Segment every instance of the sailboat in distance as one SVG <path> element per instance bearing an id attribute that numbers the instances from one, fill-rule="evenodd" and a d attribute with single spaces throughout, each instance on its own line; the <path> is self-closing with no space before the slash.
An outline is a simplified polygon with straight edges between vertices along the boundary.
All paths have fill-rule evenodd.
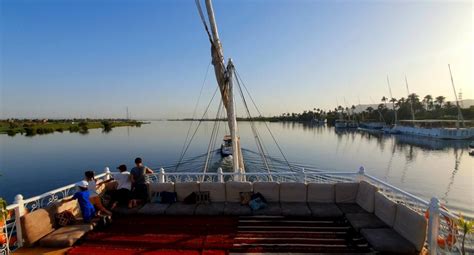
<path id="1" fill-rule="evenodd" d="M 471 126 L 466 128 L 466 124 L 472 124 L 472 121 L 465 121 L 463 117 L 457 96 L 450 65 L 448 63 L 448 67 L 452 86 L 456 102 L 456 105 L 458 112 L 456 120 L 415 120 L 415 113 L 413 109 L 412 102 L 410 101 L 412 120 L 400 120 L 400 125 L 396 125 L 391 131 L 403 134 L 433 138 L 452 140 L 465 140 L 474 138 L 474 128 Z M 409 93 L 407 80 L 405 76 L 407 92 Z"/>

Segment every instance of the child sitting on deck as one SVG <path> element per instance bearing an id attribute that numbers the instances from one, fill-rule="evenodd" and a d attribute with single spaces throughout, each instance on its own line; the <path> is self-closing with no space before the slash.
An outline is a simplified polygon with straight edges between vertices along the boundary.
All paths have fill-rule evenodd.
<path id="1" fill-rule="evenodd" d="M 86 171 L 85 174 L 85 180 L 88 184 L 88 189 L 90 193 L 90 202 L 98 209 L 99 213 L 101 212 L 109 216 L 113 215 L 110 211 L 105 208 L 102 204 L 101 199 L 97 191 L 97 188 L 104 184 L 108 182 L 109 181 L 105 181 L 97 183 L 96 179 L 95 178 L 95 173 L 92 171 Z"/>
<path id="2" fill-rule="evenodd" d="M 95 216 L 96 212 L 94 207 L 90 201 L 90 194 L 88 190 L 88 183 L 85 181 L 81 181 L 77 183 L 76 184 L 76 185 L 79 191 L 75 193 L 72 197 L 67 199 L 63 199 L 63 202 L 73 201 L 71 200 L 77 199 L 80 207 L 84 222 L 87 223 L 91 221 Z"/>

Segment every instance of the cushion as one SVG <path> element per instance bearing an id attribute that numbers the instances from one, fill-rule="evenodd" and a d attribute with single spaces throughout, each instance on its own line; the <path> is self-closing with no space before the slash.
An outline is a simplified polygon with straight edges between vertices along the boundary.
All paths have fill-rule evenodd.
<path id="1" fill-rule="evenodd" d="M 137 213 L 139 214 L 148 215 L 161 215 L 165 214 L 165 210 L 169 207 L 169 204 L 152 203 L 148 203 L 143 206 L 143 207 L 139 209 Z"/>
<path id="2" fill-rule="evenodd" d="M 177 202 L 177 203 L 172 204 L 165 210 L 165 214 L 168 215 L 194 215 L 195 207 L 196 209 L 196 204 L 185 204 L 181 202 Z"/>
<path id="3" fill-rule="evenodd" d="M 65 211 L 58 213 L 55 214 L 55 220 L 56 226 L 61 227 L 62 227 L 73 224 L 77 221 L 76 220 L 72 212 L 68 210 L 65 210 Z"/>
<path id="4" fill-rule="evenodd" d="M 356 203 L 369 213 L 373 213 L 374 211 L 374 196 L 378 189 L 377 187 L 365 181 L 360 181 L 356 199 Z"/>
<path id="5" fill-rule="evenodd" d="M 51 208 L 41 208 L 34 211 L 23 216 L 22 217 L 23 236 L 26 246 L 30 246 L 45 236 L 54 231 L 54 226 L 55 222 Z"/>
<path id="6" fill-rule="evenodd" d="M 185 200 L 184 199 L 192 193 L 195 192 L 199 191 L 199 184 L 196 182 L 183 182 L 181 183 L 175 183 L 175 191 L 177 194 L 177 201 L 181 202 Z"/>
<path id="7" fill-rule="evenodd" d="M 336 203 L 354 203 L 356 202 L 356 198 L 359 185 L 359 183 L 336 183 L 335 186 L 335 197 Z"/>
<path id="8" fill-rule="evenodd" d="M 244 205 L 241 205 L 241 204 L 237 202 L 238 203 L 226 203 L 224 209 L 224 215 L 243 216 L 252 214 L 251 210 L 248 206 Z"/>
<path id="9" fill-rule="evenodd" d="M 149 197 L 152 198 L 155 193 L 165 191 L 170 192 L 174 192 L 174 183 L 149 183 L 148 185 Z"/>
<path id="10" fill-rule="evenodd" d="M 406 206 L 401 204 L 397 204 L 397 210 L 394 224 L 393 229 L 403 237 L 411 242 L 415 247 L 416 251 L 421 251 L 425 241 L 427 228 L 427 222 L 424 216 L 417 213 Z"/>
<path id="11" fill-rule="evenodd" d="M 281 214 L 284 216 L 311 216 L 311 212 L 309 208 L 306 203 L 298 202 L 282 202 L 281 205 Z"/>
<path id="12" fill-rule="evenodd" d="M 123 207 L 118 207 L 114 208 L 112 212 L 121 215 L 128 215 L 137 214 L 142 207 L 143 206 L 137 206 L 133 208 Z"/>
<path id="13" fill-rule="evenodd" d="M 252 213 L 254 215 L 276 216 L 280 216 L 281 214 L 281 208 L 279 203 L 277 202 L 271 202 L 267 203 L 266 207 L 262 208 L 258 210 L 253 210 Z"/>
<path id="14" fill-rule="evenodd" d="M 415 254 L 415 247 L 407 240 L 401 236 L 391 228 L 382 228 L 380 229 L 362 229 L 361 233 L 371 245 L 374 249 L 382 254 L 387 253 L 394 253 Z"/>
<path id="15" fill-rule="evenodd" d="M 337 205 L 332 203 L 308 203 L 308 205 L 312 213 L 312 216 L 320 218 L 339 218 L 343 216 L 343 212 L 339 209 Z"/>
<path id="16" fill-rule="evenodd" d="M 240 203 L 240 192 L 251 192 L 252 190 L 252 186 L 250 182 L 244 182 L 228 181 L 230 182 L 226 182 L 226 200 L 227 202 L 236 203 Z"/>
<path id="17" fill-rule="evenodd" d="M 375 208 L 374 206 L 375 215 L 386 224 L 390 227 L 394 227 L 393 226 L 395 220 L 397 205 L 397 203 L 391 200 L 381 193 L 377 192 L 375 195 Z"/>
<path id="18" fill-rule="evenodd" d="M 334 203 L 335 201 L 335 185 L 333 184 L 317 183 L 309 183 L 307 186 L 308 191 L 307 198 L 307 202 L 322 203 Z"/>
<path id="19" fill-rule="evenodd" d="M 225 203 L 223 202 L 213 202 L 209 204 L 198 204 L 195 210 L 195 215 L 201 215 L 212 216 L 223 215 L 224 213 Z"/>
<path id="20" fill-rule="evenodd" d="M 118 185 L 117 181 L 111 181 L 109 182 L 108 182 L 103 185 L 104 189 L 104 192 L 109 191 L 111 191 L 116 190 L 116 189 Z"/>
<path id="21" fill-rule="evenodd" d="M 226 198 L 225 183 L 209 182 L 203 182 L 205 183 L 200 183 L 200 191 L 209 191 L 210 197 L 210 201 L 213 202 L 225 202 Z"/>
<path id="22" fill-rule="evenodd" d="M 341 204 L 337 204 L 337 205 L 341 211 L 345 214 L 352 213 L 368 213 L 361 207 L 358 204 L 354 203 L 339 203 Z"/>
<path id="23" fill-rule="evenodd" d="M 240 201 L 241 205 L 248 205 L 252 197 L 253 193 L 254 192 L 241 192 L 239 193 L 240 197 Z"/>
<path id="24" fill-rule="evenodd" d="M 51 211 L 52 209 L 54 213 L 60 213 L 67 210 L 72 212 L 75 217 L 78 218 L 82 218 L 82 215 L 79 204 L 75 198 L 74 200 L 68 201 L 67 202 L 61 201 L 57 202 L 54 206 L 51 207 Z"/>
<path id="25" fill-rule="evenodd" d="M 361 229 L 370 228 L 385 228 L 389 227 L 376 216 L 374 214 L 366 213 L 350 213 L 345 215 L 347 219 L 355 230 L 360 231 Z"/>
<path id="26" fill-rule="evenodd" d="M 256 193 L 260 193 L 264 196 L 268 203 L 269 202 L 279 202 L 279 184 L 276 182 L 254 182 L 253 185 L 253 191 Z"/>
<path id="27" fill-rule="evenodd" d="M 60 228 L 49 234 L 43 238 L 39 242 L 40 246 L 49 247 L 70 247 L 86 233 L 92 229 L 92 224 L 82 224 L 80 225 L 73 225 Z"/>
<path id="28" fill-rule="evenodd" d="M 299 203 L 306 202 L 306 194 L 307 192 L 305 183 L 289 182 L 284 182 L 280 184 L 280 201 L 283 202 L 290 202 L 294 203 L 301 202 Z"/>

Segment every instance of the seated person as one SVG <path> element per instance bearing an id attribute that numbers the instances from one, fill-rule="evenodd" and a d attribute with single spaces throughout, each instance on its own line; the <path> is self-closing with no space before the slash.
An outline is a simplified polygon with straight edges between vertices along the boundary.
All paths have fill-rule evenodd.
<path id="1" fill-rule="evenodd" d="M 104 207 L 101 201 L 101 199 L 97 191 L 97 187 L 98 187 L 112 180 L 103 181 L 98 183 L 97 182 L 95 178 L 95 173 L 92 171 L 86 171 L 85 174 L 85 181 L 88 182 L 88 189 L 90 193 L 90 200 L 93 205 L 98 209 L 99 213 L 101 212 L 105 214 L 106 215 L 111 216 L 112 214 L 111 212 Z"/>
<path id="2" fill-rule="evenodd" d="M 111 198 L 111 205 L 112 203 L 111 210 L 117 207 L 117 205 L 122 206 L 127 206 L 128 208 L 132 208 L 132 199 L 131 186 L 132 186 L 130 173 L 127 170 L 127 166 L 123 164 L 116 168 L 121 172 L 113 174 L 113 179 L 117 182 L 117 186 L 116 190 L 112 193 Z"/>
<path id="3" fill-rule="evenodd" d="M 96 212 L 94 207 L 90 201 L 90 194 L 88 190 L 88 183 L 85 181 L 81 181 L 75 184 L 78 189 L 78 192 L 77 192 L 70 198 L 63 199 L 63 202 L 73 201 L 71 200 L 77 199 L 80 207 L 84 222 L 89 223 L 95 216 Z"/>

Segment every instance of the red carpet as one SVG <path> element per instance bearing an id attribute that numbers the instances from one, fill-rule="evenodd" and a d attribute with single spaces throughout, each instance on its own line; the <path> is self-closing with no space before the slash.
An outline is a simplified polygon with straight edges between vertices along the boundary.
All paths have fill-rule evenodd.
<path id="1" fill-rule="evenodd" d="M 199 255 L 223 255 L 232 252 L 305 252 L 364 253 L 370 251 L 366 241 L 352 234 L 351 229 L 346 222 L 339 220 L 315 220 L 310 218 L 298 219 L 279 217 L 231 217 L 225 216 L 213 217 L 191 216 L 134 216 L 122 216 L 115 218 L 111 226 L 101 230 L 95 230 L 87 234 L 68 254 L 100 254 L 123 255 L 127 254 L 168 255 L 180 254 Z"/>

